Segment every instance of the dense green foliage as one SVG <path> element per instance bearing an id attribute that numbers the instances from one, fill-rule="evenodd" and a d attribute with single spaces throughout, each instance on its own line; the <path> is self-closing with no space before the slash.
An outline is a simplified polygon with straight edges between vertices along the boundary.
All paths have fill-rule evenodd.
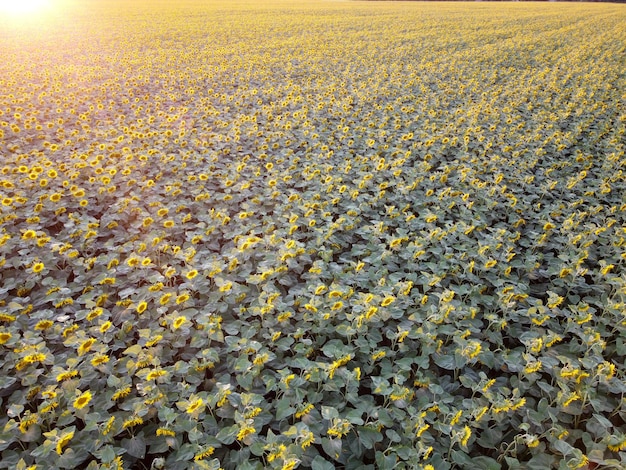
<path id="1" fill-rule="evenodd" d="M 624 468 L 626 457 L 625 345 L 626 317 L 625 53 L 626 13 L 621 7 L 598 5 L 360 3 L 356 2 L 162 4 L 102 2 L 35 23 L 4 25 L 0 47 L 7 59 L 0 62 L 0 277 L 0 468 L 177 469 L 345 468 L 416 469 Z"/>

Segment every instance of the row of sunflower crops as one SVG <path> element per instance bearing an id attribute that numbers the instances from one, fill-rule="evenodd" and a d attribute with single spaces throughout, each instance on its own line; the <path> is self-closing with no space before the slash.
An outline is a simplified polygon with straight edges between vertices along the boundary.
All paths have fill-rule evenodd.
<path id="1" fill-rule="evenodd" d="M 626 463 L 626 383 L 624 374 L 626 309 L 625 245 L 626 9 L 618 5 L 325 2 L 110 2 L 59 3 L 56 10 L 2 25 L 0 83 L 0 469 L 40 469 L 421 469 L 623 468 Z"/>

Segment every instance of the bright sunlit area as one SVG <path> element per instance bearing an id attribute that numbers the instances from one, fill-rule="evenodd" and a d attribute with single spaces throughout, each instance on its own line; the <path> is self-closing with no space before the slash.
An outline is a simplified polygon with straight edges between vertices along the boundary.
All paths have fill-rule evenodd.
<path id="1" fill-rule="evenodd" d="M 44 16 L 51 11 L 55 0 L 0 0 L 0 18 L 4 17 L 4 19 L 25 19 Z"/>

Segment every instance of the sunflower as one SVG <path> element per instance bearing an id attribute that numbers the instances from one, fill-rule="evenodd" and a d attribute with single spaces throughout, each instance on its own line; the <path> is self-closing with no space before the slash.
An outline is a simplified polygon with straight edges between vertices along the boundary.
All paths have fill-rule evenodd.
<path id="1" fill-rule="evenodd" d="M 61 436 L 57 442 L 55 450 L 58 455 L 62 455 L 64 451 L 64 449 L 69 443 L 74 436 L 74 431 L 65 434 Z"/>
<path id="2" fill-rule="evenodd" d="M 44 263 L 40 262 L 36 262 L 31 268 L 34 273 L 40 273 L 45 267 Z"/>
<path id="3" fill-rule="evenodd" d="M 180 305 L 188 300 L 189 300 L 190 296 L 188 293 L 181 293 L 183 294 L 178 295 L 176 299 L 176 304 Z"/>
<path id="4" fill-rule="evenodd" d="M 81 409 L 88 405 L 92 398 L 92 393 L 88 390 L 79 395 L 73 402 L 73 407 L 77 409 Z"/>
<path id="5" fill-rule="evenodd" d="M 142 313 L 147 309 L 148 305 L 146 301 L 142 301 L 137 305 L 136 309 L 137 313 L 141 314 Z"/>

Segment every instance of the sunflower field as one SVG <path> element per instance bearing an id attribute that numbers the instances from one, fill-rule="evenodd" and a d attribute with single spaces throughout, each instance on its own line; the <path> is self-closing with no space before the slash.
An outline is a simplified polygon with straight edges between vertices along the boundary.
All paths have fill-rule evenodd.
<path id="1" fill-rule="evenodd" d="M 0 469 L 138 469 L 142 470 L 229 469 L 617 469 L 626 467 L 626 11 L 623 5 L 594 4 L 361 2 L 339 1 L 149 1 L 59 2 L 44 15 L 0 20 Z"/>

